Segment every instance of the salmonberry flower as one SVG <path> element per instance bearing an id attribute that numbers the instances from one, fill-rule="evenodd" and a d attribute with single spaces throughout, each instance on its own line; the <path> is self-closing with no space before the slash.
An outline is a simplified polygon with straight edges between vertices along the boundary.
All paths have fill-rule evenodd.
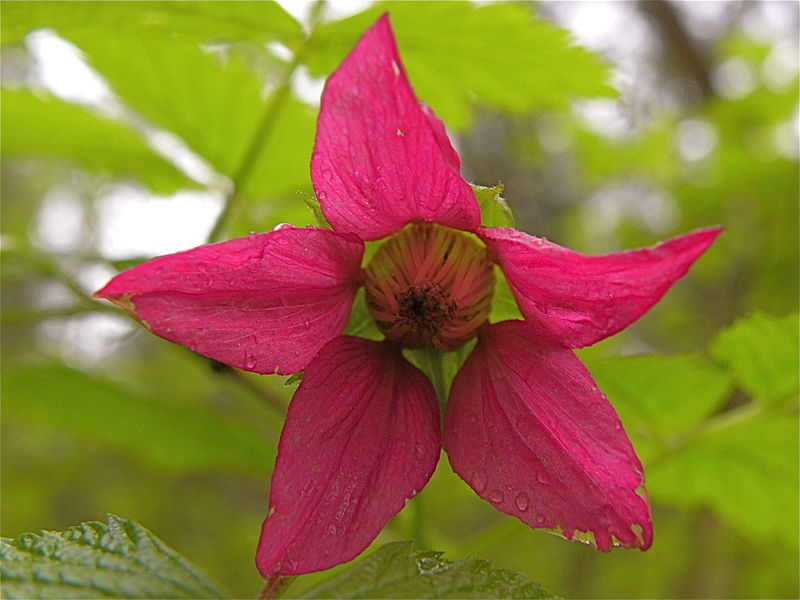
<path id="1" fill-rule="evenodd" d="M 612 545 L 648 549 L 653 534 L 641 466 L 616 414 L 572 349 L 587 346 L 620 331 L 647 311 L 710 245 L 721 229 L 698 230 L 650 248 L 602 256 L 586 256 L 509 228 L 483 226 L 473 190 L 459 174 L 460 161 L 439 120 L 415 98 L 400 61 L 387 15 L 368 30 L 324 87 L 310 174 L 323 214 L 333 229 L 282 226 L 272 231 L 160 257 L 121 273 L 96 294 L 122 307 L 153 333 L 232 366 L 257 373 L 304 374 L 290 404 L 281 438 L 256 562 L 263 576 L 292 575 L 325 569 L 357 556 L 434 473 L 443 443 L 454 471 L 483 499 L 534 528 L 548 529 L 608 551 Z M 448 353 L 475 338 L 477 342 L 451 385 L 442 429 L 436 392 L 428 377 L 404 358 L 403 349 L 430 347 Z M 367 306 L 385 339 L 379 342 L 342 334 L 358 288 L 364 286 Z M 488 323 L 494 284 L 494 264 L 502 269 L 524 320 Z M 383 240 L 363 269 L 364 241 Z"/>

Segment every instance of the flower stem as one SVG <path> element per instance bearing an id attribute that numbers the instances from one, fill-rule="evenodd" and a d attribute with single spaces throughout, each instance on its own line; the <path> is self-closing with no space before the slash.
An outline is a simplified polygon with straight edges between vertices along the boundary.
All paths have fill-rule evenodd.
<path id="1" fill-rule="evenodd" d="M 266 579 L 265 584 L 263 588 L 255 600 L 274 600 L 280 597 L 286 590 L 293 580 L 294 576 L 286 576 L 274 575 Z"/>
<path id="2" fill-rule="evenodd" d="M 412 507 L 413 511 L 411 525 L 411 536 L 419 550 L 426 550 L 429 546 L 424 524 L 425 518 L 424 502 L 421 495 L 416 495 L 412 502 Z"/>

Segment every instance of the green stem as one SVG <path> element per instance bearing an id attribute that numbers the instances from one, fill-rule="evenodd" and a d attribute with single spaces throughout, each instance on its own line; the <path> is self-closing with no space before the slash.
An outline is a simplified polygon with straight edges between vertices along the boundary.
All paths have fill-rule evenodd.
<path id="1" fill-rule="evenodd" d="M 417 495 L 412 501 L 412 507 L 413 509 L 411 525 L 411 535 L 418 549 L 423 550 L 429 547 L 424 523 L 425 519 L 424 502 L 421 495 Z"/>
<path id="2" fill-rule="evenodd" d="M 787 405 L 781 403 L 768 405 L 756 400 L 751 400 L 745 404 L 724 412 L 705 420 L 692 430 L 672 437 L 665 442 L 665 447 L 648 462 L 647 467 L 651 468 L 687 446 L 697 442 L 707 436 L 716 434 L 750 421 L 768 412 L 776 414 L 784 410 Z"/>
<path id="3" fill-rule="evenodd" d="M 242 198 L 242 191 L 253 170 L 277 119 L 291 92 L 291 79 L 298 67 L 304 60 L 308 50 L 308 40 L 313 32 L 319 20 L 323 3 L 318 1 L 312 8 L 310 19 L 310 29 L 304 41 L 294 54 L 293 58 L 284 71 L 275 90 L 271 94 L 260 122 L 251 140 L 243 159 L 233 177 L 231 189 L 225 199 L 223 207 L 214 224 L 207 238 L 208 242 L 216 242 L 222 240 L 232 214 L 238 206 Z"/>

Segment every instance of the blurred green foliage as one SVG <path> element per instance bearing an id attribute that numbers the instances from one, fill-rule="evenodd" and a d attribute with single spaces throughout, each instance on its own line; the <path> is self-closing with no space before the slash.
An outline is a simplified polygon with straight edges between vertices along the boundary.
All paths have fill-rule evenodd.
<path id="1" fill-rule="evenodd" d="M 416 535 L 418 544 L 458 558 L 473 555 L 529 574 L 547 589 L 567 597 L 796 597 L 798 593 L 798 503 L 797 352 L 798 251 L 797 68 L 778 83 L 767 75 L 781 41 L 746 34 L 746 7 L 702 43 L 710 73 L 734 60 L 754 74 L 752 87 L 739 94 L 709 92 L 700 98 L 682 99 L 670 65 L 650 65 L 671 102 L 658 104 L 629 94 L 613 98 L 610 66 L 541 16 L 549 9 L 520 3 L 388 2 L 341 20 L 328 20 L 323 5 L 315 5 L 303 25 L 273 2 L 3 2 L 2 9 L 3 78 L 2 361 L 3 535 L 66 527 L 113 511 L 141 521 L 240 597 L 253 597 L 262 584 L 252 563 L 283 412 L 295 386 L 277 378 L 234 372 L 149 335 L 87 297 L 121 265 L 100 246 L 106 194 L 121 184 L 159 194 L 198 189 L 217 195 L 227 207 L 213 231 L 220 239 L 270 229 L 277 223 L 317 224 L 301 195 L 312 193 L 307 167 L 313 142 L 315 106 L 308 102 L 308 76 L 326 76 L 379 13 L 388 9 L 414 89 L 457 134 L 466 175 L 478 185 L 502 183 L 519 228 L 591 254 L 639 246 L 697 227 L 722 223 L 726 232 L 655 309 L 626 331 L 579 353 L 617 409 L 644 464 L 654 513 L 655 543 L 648 552 L 618 551 L 606 554 L 531 530 L 477 499 L 443 460 L 430 485 L 393 520 L 373 546 Z M 44 27 L 75 45 L 112 91 L 110 96 L 77 102 L 44 87 L 34 39 Z M 602 133 L 572 101 L 580 97 L 602 97 L 633 123 L 623 136 Z M 188 169 L 177 150 L 157 144 L 166 131 L 206 169 Z M 332 573 L 305 575 L 294 582 L 291 595 L 301 595 Z M 188 218 L 169 224 L 176 231 L 200 227 L 199 244 L 213 225 L 196 225 Z M 506 319 L 515 309 L 499 291 L 493 316 Z M 375 330 L 354 316 L 349 331 Z M 71 212 L 52 215 L 66 193 Z M 420 352 L 411 358 L 425 370 L 431 357 Z M 41 225 L 50 216 L 65 239 Z M 148 257 L 144 251 L 124 257 L 127 265 Z M 707 148 L 692 156 L 697 136 Z M 78 234 L 65 238 L 76 219 Z"/>

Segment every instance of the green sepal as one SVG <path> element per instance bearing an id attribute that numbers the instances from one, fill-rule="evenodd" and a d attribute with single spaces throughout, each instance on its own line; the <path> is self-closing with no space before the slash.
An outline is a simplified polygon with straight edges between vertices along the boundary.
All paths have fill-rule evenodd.
<path id="1" fill-rule="evenodd" d="M 515 220 L 512 212 L 502 195 L 504 187 L 501 183 L 493 187 L 487 187 L 470 184 L 480 209 L 481 217 L 481 225 L 485 227 L 515 227 Z"/>

